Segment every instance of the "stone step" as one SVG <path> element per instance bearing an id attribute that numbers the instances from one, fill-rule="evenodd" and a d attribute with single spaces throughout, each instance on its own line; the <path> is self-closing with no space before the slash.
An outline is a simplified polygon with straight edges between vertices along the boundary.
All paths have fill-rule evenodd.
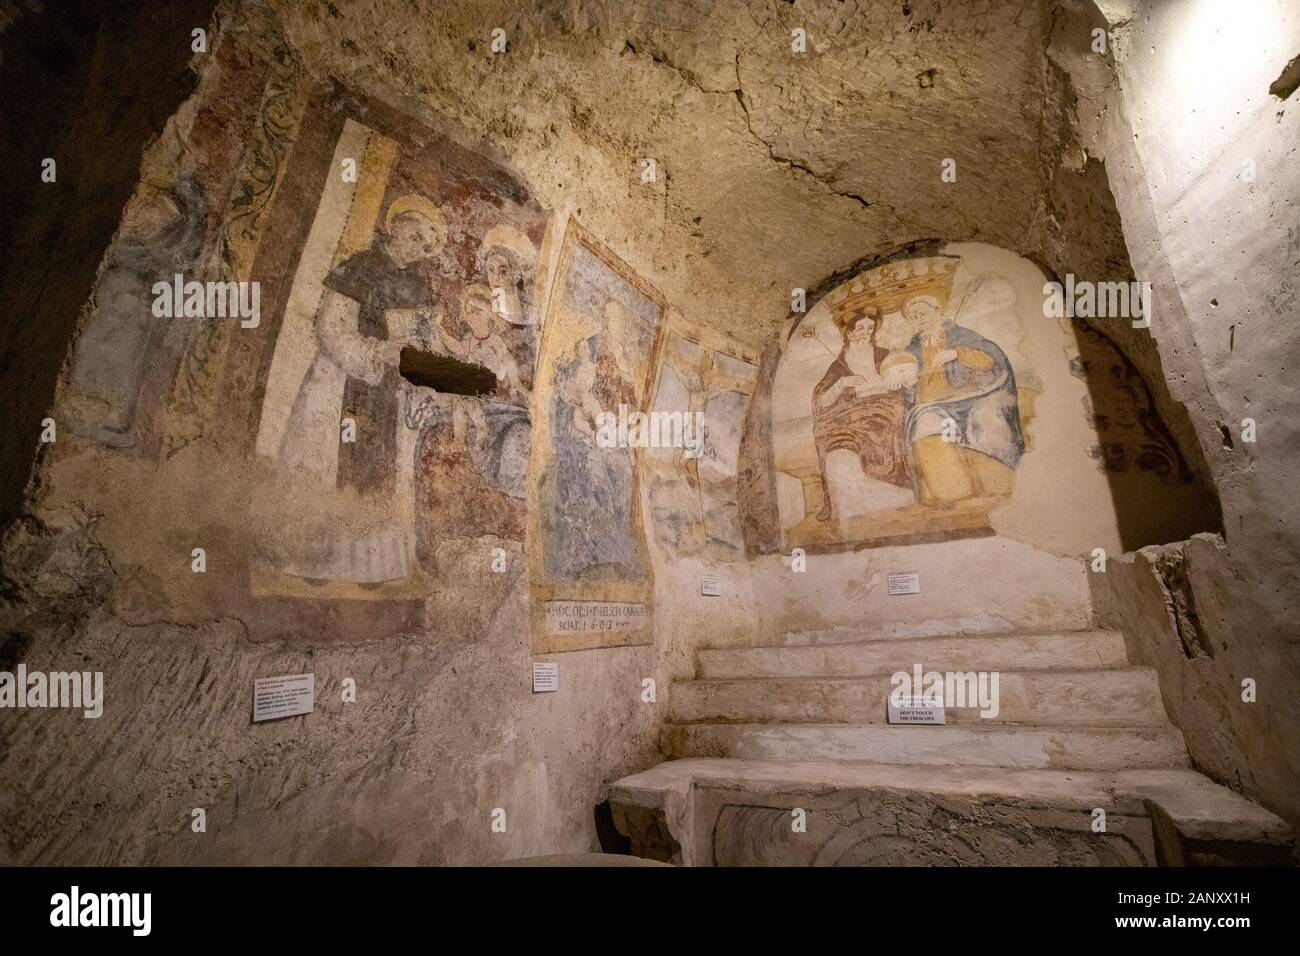
<path id="1" fill-rule="evenodd" d="M 631 839 L 636 855 L 687 865 L 1141 865 L 1192 863 L 1287 863 L 1293 837 L 1287 824 L 1275 815 L 1190 769 L 1143 769 L 1099 772 L 968 767 L 915 767 L 861 763 L 694 759 L 670 761 L 612 784 L 609 796 L 617 828 Z M 1097 829 L 1098 811 L 1104 811 L 1105 830 Z"/>
<path id="2" fill-rule="evenodd" d="M 978 706 L 950 707 L 945 714 L 949 724 L 980 723 L 1111 726 L 1166 725 L 1166 720 L 1155 671 L 1147 666 L 1105 669 L 998 672 L 997 714 L 982 718 Z M 668 720 L 675 722 L 877 723 L 886 721 L 888 697 L 892 687 L 889 674 L 857 677 L 787 677 L 681 681 L 673 683 Z"/>
<path id="3" fill-rule="evenodd" d="M 972 627 L 954 631 L 943 625 L 888 626 L 867 628 L 857 624 L 844 624 L 822 629 L 784 632 L 780 643 L 785 646 L 836 645 L 880 641 L 951 637 L 967 637 L 972 638 L 1018 634 L 1083 634 L 1096 632 L 1091 629 L 1045 624 L 1014 631 L 991 623 L 986 627 Z"/>
<path id="4" fill-rule="evenodd" d="M 1115 631 L 1096 631 L 990 635 L 959 635 L 860 641 L 848 643 L 705 649 L 698 653 L 698 676 L 707 680 L 750 677 L 860 676 L 908 670 L 918 662 L 928 669 L 947 671 L 1003 669 L 1021 671 L 1052 668 L 1069 669 L 1125 667 L 1128 662 L 1122 633 Z"/>
<path id="5" fill-rule="evenodd" d="M 1127 768 L 1183 767 L 1189 765 L 1183 737 L 1172 725 L 1127 728 L 1061 727 L 1011 727 L 988 724 L 964 726 L 906 726 L 878 724 L 669 724 L 661 730 L 660 747 L 670 759 L 730 757 L 748 760 L 815 761 L 849 761 L 922 766 L 978 766 L 1035 769 L 1115 770 Z"/>

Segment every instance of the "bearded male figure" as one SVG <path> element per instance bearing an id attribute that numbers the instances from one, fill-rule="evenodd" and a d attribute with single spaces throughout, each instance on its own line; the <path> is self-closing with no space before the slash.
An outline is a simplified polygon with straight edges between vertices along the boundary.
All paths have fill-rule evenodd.
<path id="1" fill-rule="evenodd" d="M 813 390 L 813 425 L 824 503 L 817 517 L 819 521 L 830 521 L 835 515 L 826 472 L 827 455 L 844 448 L 855 453 L 866 477 L 911 490 L 912 484 L 903 429 L 907 409 L 903 390 L 915 382 L 916 360 L 908 353 L 891 353 L 875 344 L 875 334 L 881 318 L 879 309 L 857 310 L 835 318 L 845 340 L 842 350 Z"/>

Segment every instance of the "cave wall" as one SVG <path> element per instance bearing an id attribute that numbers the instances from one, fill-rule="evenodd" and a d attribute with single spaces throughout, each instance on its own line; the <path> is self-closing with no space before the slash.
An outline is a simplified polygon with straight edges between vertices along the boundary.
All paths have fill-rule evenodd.
<path id="1" fill-rule="evenodd" d="M 583 230 L 567 191 L 541 196 L 496 150 L 438 113 L 384 89 L 355 91 L 306 67 L 274 13 L 259 5 L 229 5 L 210 27 L 209 49 L 193 58 L 199 86 L 143 155 L 137 183 L 81 316 L 51 414 L 59 425 L 23 518 L 5 540 L 4 666 L 104 673 L 103 717 L 63 711 L 7 711 L 3 740 L 3 860 L 15 863 L 462 863 L 599 848 L 602 785 L 654 762 L 658 716 L 670 678 L 689 667 L 690 627 L 737 635 L 749 578 L 726 564 L 737 558 L 733 452 L 755 364 L 725 336 L 702 336 L 615 249 L 591 240 L 611 269 L 655 296 L 656 309 L 628 366 L 614 349 L 626 335 L 608 306 L 622 294 L 602 280 L 567 289 L 563 240 Z M 563 476 L 572 493 L 531 510 L 581 538 L 566 551 L 528 525 L 528 503 L 551 459 L 535 455 L 534 423 L 559 445 L 559 426 L 583 404 L 562 387 L 576 349 L 588 349 L 588 370 L 608 391 L 601 403 L 696 405 L 718 424 L 700 460 L 683 461 L 679 449 L 588 449 Z M 542 606 L 529 570 L 588 545 L 637 556 L 644 627 L 615 641 L 557 642 L 530 608 Z M 497 373 L 491 397 L 439 395 L 400 376 L 402 347 L 452 354 Z M 258 283 L 259 312 L 219 317 L 159 313 L 176 273 L 186 282 Z M 250 699 L 256 677 L 313 672 L 317 705 L 309 715 L 253 724 Z M 629 581 L 615 560 L 574 565 L 570 599 L 607 605 Z M 560 692 L 532 694 L 534 655 L 560 663 Z M 705 567 L 723 576 L 721 597 L 699 594 Z M 656 587 L 683 593 L 656 619 Z M 541 326 L 571 329 L 542 348 Z M 626 528 L 608 520 L 611 503 L 625 509 Z M 194 810 L 206 811 L 206 831 L 192 829 Z"/>
<path id="2" fill-rule="evenodd" d="M 1288 769 L 1260 758 L 1293 743 L 1294 712 L 1274 693 L 1242 715 L 1225 672 L 1293 673 L 1278 620 L 1293 585 L 1295 537 L 1278 488 L 1289 462 L 1285 415 L 1266 416 L 1280 444 L 1224 450 L 1221 423 L 1257 364 L 1273 370 L 1270 395 L 1291 394 L 1279 360 L 1295 349 L 1270 318 L 1250 360 L 1224 380 L 1197 343 L 1214 328 L 1181 319 L 1185 290 L 1206 291 L 1195 264 L 1162 251 L 1192 208 L 1154 203 L 1119 83 L 1177 99 L 1137 76 L 1146 63 L 1085 52 L 1098 11 L 1076 3 L 867 4 L 721 3 L 706 15 L 670 6 L 594 2 L 297 4 L 222 4 L 206 53 L 189 58 L 199 91 L 162 127 L 187 87 L 159 80 L 172 99 L 136 98 L 163 131 L 134 168 L 146 122 L 120 144 L 116 191 L 94 192 L 100 235 L 69 254 L 87 274 L 58 287 L 39 360 L 5 365 L 30 380 L 29 446 L 66 360 L 55 416 L 61 429 L 36 470 L 6 543 L 2 665 L 104 670 L 109 701 L 99 721 L 63 712 L 9 715 L 0 744 L 4 862 L 472 862 L 596 847 L 602 785 L 657 760 L 655 733 L 671 678 L 689 673 L 696 646 L 778 641 L 787 630 L 869 623 L 896 632 L 1088 625 L 1095 617 L 1165 643 L 1134 650 L 1160 666 L 1168 704 L 1206 768 L 1285 810 Z M 996 244 L 1026 277 L 1156 278 L 1158 323 L 1149 333 L 1110 323 L 1060 331 L 1049 376 L 1069 399 L 1071 449 L 1105 526 L 1045 530 L 1037 484 L 1038 527 L 982 538 L 813 553 L 821 568 L 791 589 L 770 465 L 772 393 L 793 288 L 828 289 L 918 236 Z M 343 210 L 366 208 L 377 223 L 399 198 L 433 192 L 445 166 L 460 192 L 433 197 L 450 229 L 437 265 L 453 311 L 486 305 L 481 256 L 494 223 L 514 230 L 503 247 L 535 259 L 521 295 L 541 320 L 568 307 L 564 341 L 518 341 L 509 354 L 535 352 L 535 373 L 515 401 L 530 425 L 528 495 L 560 454 L 553 425 L 579 410 L 565 377 L 600 369 L 601 342 L 618 324 L 600 303 L 565 306 L 564 243 L 580 229 L 606 265 L 657 305 L 649 350 L 615 366 L 637 401 L 704 410 L 715 429 L 703 460 L 647 448 L 605 483 L 633 493 L 614 542 L 639 563 L 630 579 L 612 562 L 570 569 L 561 590 L 529 573 L 546 560 L 538 501 L 508 494 L 511 456 L 483 455 L 471 407 L 419 425 L 451 430 L 453 445 L 406 449 L 422 467 L 393 472 L 393 495 L 356 491 L 389 480 L 365 462 L 341 488 L 338 463 L 301 448 L 289 464 L 262 422 L 292 419 L 303 384 L 275 367 L 312 368 L 317 345 L 278 334 L 315 261 L 314 285 L 368 246 L 371 228 Z M 156 319 L 139 308 L 151 274 L 262 280 L 266 317 L 256 326 Z M 1203 495 L 1193 505 L 1146 507 L 1158 465 L 1105 434 L 1108 405 L 1164 423 L 1167 472 Z M 643 605 L 632 636 L 552 642 L 543 607 L 550 598 Z M 256 676 L 316 672 L 316 712 L 253 727 L 248 700 Z M 935 613 L 896 612 L 873 591 L 890 570 L 956 581 L 976 563 L 988 569 L 980 583 L 926 591 Z M 1113 561 L 1106 575 L 1086 575 L 1087 550 L 1123 551 L 1222 529 L 1228 544 L 1190 545 L 1186 559 Z M 372 169 L 385 158 L 405 186 L 331 204 L 340 158 Z M 408 541 L 401 579 L 327 541 Z M 414 523 L 391 533 L 399 492 L 432 514 L 454 505 L 470 534 Z M 1282 235 L 1287 208 L 1261 174 L 1250 209 Z M 530 694 L 529 663 L 559 660 L 561 692 Z M 1293 119 L 1279 116 L 1259 168 L 1286 182 L 1276 158 Z M 1239 285 L 1241 313 L 1267 318 L 1268 297 Z M 802 24 L 814 40 L 806 57 L 790 57 L 790 28 Z M 1274 277 L 1271 246 L 1239 252 Z M 958 160 L 960 188 L 938 178 L 945 157 Z M 23 262 L 43 261 L 44 239 L 27 237 Z M 509 35 L 508 56 L 488 49 L 494 25 Z M 208 833 L 190 830 L 192 808 L 208 808 Z M 200 13 L 171 25 L 187 44 Z M 51 213 L 37 232 L 67 244 Z M 337 153 L 347 129 L 360 145 L 357 157 Z M 1212 692 L 1222 705 L 1203 711 L 1187 701 Z M 486 460 L 494 479 L 462 490 Z M 489 814 L 500 806 L 509 826 L 494 834 Z M 192 548 L 202 546 L 208 570 L 194 574 Z M 584 491 L 580 508 L 590 519 L 600 498 Z M 704 575 L 717 576 L 720 596 L 702 594 Z M 506 408 L 480 427 L 519 419 Z M 1187 189 L 1223 186 L 1207 173 Z"/>
<path id="3" fill-rule="evenodd" d="M 1297 197 L 1300 193 L 1296 98 L 1277 82 L 1300 50 L 1300 16 L 1292 3 L 1262 1 L 1227 17 L 1212 2 L 1158 3 L 1064 3 L 1050 52 L 1076 90 L 1079 140 L 1091 162 L 1104 163 L 1134 272 L 1151 281 L 1156 305 L 1148 342 L 1132 354 L 1156 357 L 1171 400 L 1186 409 L 1178 426 L 1185 447 L 1193 446 L 1222 505 L 1222 533 L 1128 555 L 1091 579 L 1102 621 L 1125 628 L 1134 658 L 1158 667 L 1167 706 L 1185 734 L 1194 761 L 1214 777 L 1241 789 L 1294 822 L 1299 812 L 1294 784 L 1300 747 L 1300 662 L 1292 620 L 1300 590 L 1300 505 L 1295 494 L 1298 450 L 1295 369 L 1297 358 Z M 1089 30 L 1101 24 L 1113 43 L 1102 57 L 1088 50 Z M 1254 702 L 1242 700 L 1247 679 L 1258 687 Z M 1255 441 L 1247 441 L 1247 419 L 1255 421 Z"/>

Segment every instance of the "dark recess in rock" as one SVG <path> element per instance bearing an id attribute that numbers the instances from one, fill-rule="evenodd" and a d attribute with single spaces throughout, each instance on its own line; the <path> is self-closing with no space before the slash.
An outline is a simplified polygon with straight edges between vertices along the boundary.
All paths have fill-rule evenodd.
<path id="1" fill-rule="evenodd" d="M 1300 85 L 1300 54 L 1290 60 L 1278 77 L 1269 88 L 1269 93 L 1283 100 L 1288 99 Z"/>
<path id="2" fill-rule="evenodd" d="M 400 374 L 413 385 L 429 387 L 438 392 L 471 396 L 490 394 L 496 389 L 497 381 L 495 374 L 484 366 L 463 362 L 452 357 L 410 348 L 403 348 L 400 357 Z"/>

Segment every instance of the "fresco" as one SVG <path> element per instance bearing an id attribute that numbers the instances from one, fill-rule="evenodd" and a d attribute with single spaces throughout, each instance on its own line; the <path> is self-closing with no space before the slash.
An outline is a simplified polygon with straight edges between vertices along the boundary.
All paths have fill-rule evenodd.
<path id="1" fill-rule="evenodd" d="M 128 208 L 123 229 L 107 253 L 91 311 L 75 347 L 62 404 L 75 431 L 106 445 L 123 448 L 147 445 L 149 436 L 138 433 L 138 399 L 149 378 L 158 376 L 152 365 L 175 323 L 154 316 L 148 306 L 154 281 L 179 272 L 192 273 L 206 229 L 207 203 L 196 178 L 185 171 L 167 190 L 137 195 Z M 157 447 L 145 447 L 144 454 L 156 454 Z"/>
<path id="2" fill-rule="evenodd" d="M 697 453 L 688 448 L 647 448 L 644 453 L 650 513 L 656 539 L 678 556 L 697 556 L 714 561 L 735 560 L 744 555 L 744 540 L 737 510 L 737 460 L 750 396 L 754 392 L 758 371 L 757 358 L 726 341 L 701 342 L 702 331 L 680 327 L 667 332 L 660 357 L 652 410 L 698 416 L 703 425 L 702 444 Z"/>
<path id="3" fill-rule="evenodd" d="M 82 320 L 58 401 L 58 420 L 78 436 L 133 458 L 165 459 L 201 436 L 214 420 L 216 390 L 209 373 L 221 362 L 232 324 L 189 316 L 180 321 L 158 315 L 151 307 L 154 283 L 180 274 L 197 282 L 248 280 L 248 255 L 255 245 L 307 97 L 272 60 L 254 65 L 232 44 L 220 44 L 211 55 L 221 66 L 200 84 L 197 109 L 174 117 L 168 130 L 142 157 L 141 181 L 125 208 L 121 227 L 105 254 L 95 291 Z"/>
<path id="4" fill-rule="evenodd" d="M 783 546 L 856 546 L 905 543 L 990 534 L 989 512 L 1010 494 L 1016 470 L 1026 450 L 1025 430 L 1039 384 L 1018 350 L 1025 333 L 1014 288 L 1003 276 L 968 272 L 957 256 L 931 256 L 893 261 L 859 274 L 831 291 L 795 326 L 775 376 L 772 423 Z"/>
<path id="5" fill-rule="evenodd" d="M 649 601 L 652 579 L 641 515 L 639 450 L 628 447 L 600 447 L 597 421 L 602 412 L 644 408 L 664 304 L 661 296 L 571 221 L 564 240 L 546 332 L 538 408 L 538 436 L 534 472 L 538 476 L 532 568 L 534 648 L 539 652 L 650 642 Z"/>
<path id="6" fill-rule="evenodd" d="M 1079 322 L 1075 326 L 1078 349 L 1071 357 L 1070 373 L 1082 381 L 1097 384 L 1083 400 L 1088 423 L 1097 430 L 1098 443 L 1088 450 L 1103 472 L 1114 475 L 1142 470 L 1156 477 L 1163 485 L 1175 487 L 1193 482 L 1190 469 L 1157 411 L 1150 391 L 1137 370 L 1112 341 L 1087 323 Z"/>
<path id="7" fill-rule="evenodd" d="M 419 600 L 449 571 L 439 565 L 449 542 L 523 541 L 531 428 L 528 410 L 538 342 L 535 275 L 548 217 L 507 172 L 385 107 L 345 98 L 318 106 L 288 160 L 287 182 L 315 182 L 309 217 L 289 207 L 274 225 L 284 241 L 266 253 L 272 259 L 287 245 L 298 251 L 285 281 L 274 288 L 255 392 L 255 456 L 292 479 L 313 502 L 297 534 L 267 533 L 258 542 L 251 575 L 253 593 L 294 597 Z M 401 373 L 402 352 L 411 350 L 481 366 L 494 374 L 497 386 L 488 396 L 462 395 L 411 383 Z M 294 177 L 296 164 L 327 175 Z"/>

